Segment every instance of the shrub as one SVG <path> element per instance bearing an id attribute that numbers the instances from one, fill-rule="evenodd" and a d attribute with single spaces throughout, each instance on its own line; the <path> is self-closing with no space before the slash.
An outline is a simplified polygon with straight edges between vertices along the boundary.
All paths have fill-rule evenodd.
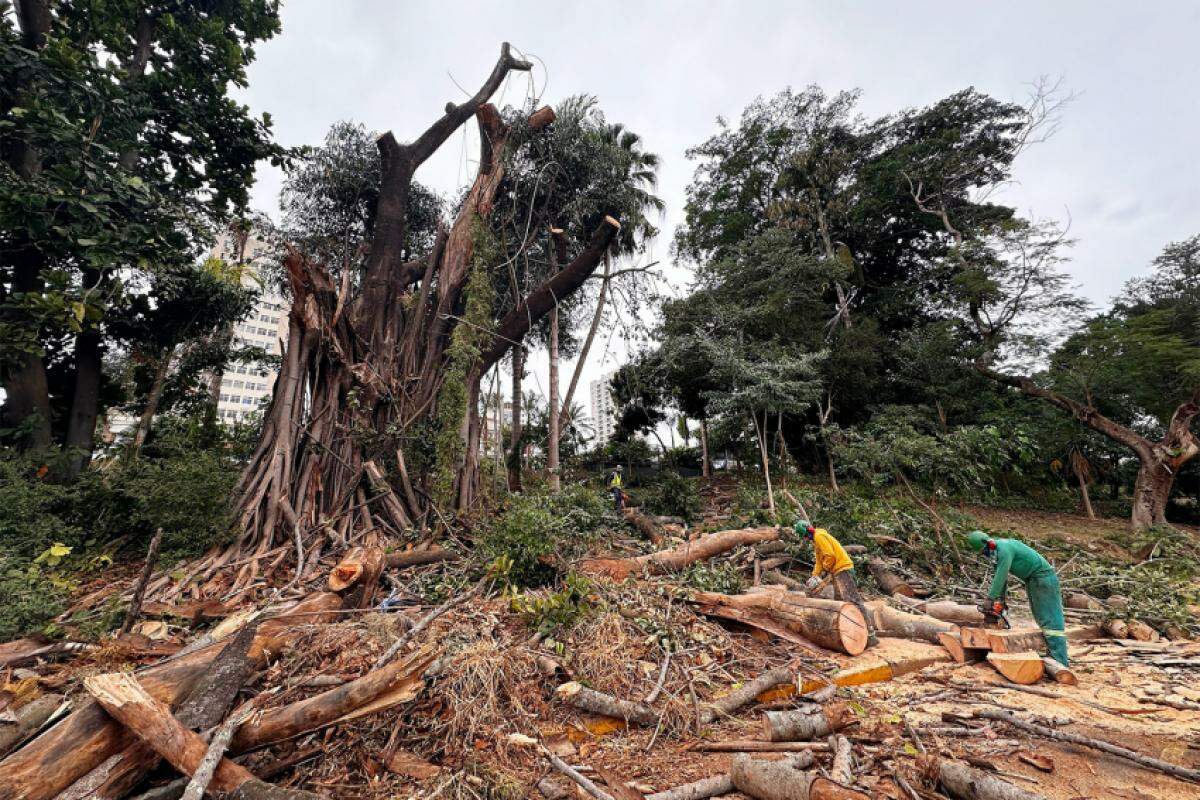
<path id="1" fill-rule="evenodd" d="M 513 611 L 520 614 L 533 629 L 544 636 L 557 635 L 560 631 L 569 628 L 593 609 L 592 595 L 593 585 L 586 577 L 571 573 L 564 578 L 560 591 L 539 590 L 529 591 L 512 595 L 511 606 Z"/>
<path id="2" fill-rule="evenodd" d="M 686 586 L 699 590 L 717 592 L 728 594 L 739 594 L 745 587 L 745 581 L 739 569 L 734 564 L 727 562 L 712 564 L 701 562 L 697 562 L 688 566 L 680 575 L 681 583 Z"/>
<path id="3" fill-rule="evenodd" d="M 675 472 L 663 472 L 657 480 L 643 484 L 637 491 L 636 499 L 644 509 L 655 514 L 681 517 L 688 522 L 700 517 L 702 509 L 701 499 L 694 481 L 684 478 Z"/>
<path id="4" fill-rule="evenodd" d="M 476 544 L 477 551 L 488 563 L 501 560 L 507 572 L 507 581 L 514 587 L 545 586 L 556 577 L 563 562 L 581 553 L 605 530 L 615 521 L 603 496 L 597 491 L 581 486 L 572 486 L 557 494 L 520 495 L 513 498 L 507 510 L 483 529 Z"/>

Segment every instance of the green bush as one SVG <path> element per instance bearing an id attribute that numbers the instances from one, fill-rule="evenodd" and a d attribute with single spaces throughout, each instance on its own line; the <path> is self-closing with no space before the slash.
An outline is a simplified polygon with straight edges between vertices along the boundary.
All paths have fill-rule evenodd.
<path id="1" fill-rule="evenodd" d="M 716 592 L 727 594 L 739 594 L 745 587 L 745 580 L 737 566 L 728 562 L 712 564 L 704 562 L 697 562 L 688 566 L 680 575 L 680 582 L 684 585 L 698 590 Z"/>
<path id="2" fill-rule="evenodd" d="M 644 509 L 654 514 L 680 517 L 689 522 L 699 517 L 702 510 L 702 504 L 695 481 L 684 478 L 674 472 L 663 472 L 655 481 L 645 483 L 637 489 L 634 499 Z"/>
<path id="3" fill-rule="evenodd" d="M 0 641 L 9 641 L 27 633 L 46 629 L 49 622 L 65 610 L 69 593 L 67 586 L 59 584 L 42 574 L 40 570 L 11 566 L 12 560 L 0 561 Z"/>
<path id="4" fill-rule="evenodd" d="M 581 486 L 571 486 L 556 494 L 531 494 L 515 496 L 506 511 L 483 528 L 476 543 L 476 550 L 488 564 L 500 560 L 506 569 L 509 585 L 516 587 L 545 586 L 555 579 L 563 562 L 582 552 L 616 521 L 604 497 L 598 491 Z"/>
<path id="5" fill-rule="evenodd" d="M 545 636 L 556 635 L 572 626 L 593 609 L 592 594 L 593 584 L 584 576 L 571 573 L 564 577 L 561 590 L 556 591 L 538 590 L 516 593 L 511 596 L 511 606 L 513 611 L 520 614 L 533 629 Z"/>

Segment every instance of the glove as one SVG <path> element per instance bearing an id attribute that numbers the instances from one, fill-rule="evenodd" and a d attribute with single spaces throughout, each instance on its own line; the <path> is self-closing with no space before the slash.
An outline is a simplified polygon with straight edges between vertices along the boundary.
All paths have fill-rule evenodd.
<path id="1" fill-rule="evenodd" d="M 816 576 L 811 576 L 805 583 L 805 589 L 810 592 L 815 590 L 822 585 L 822 580 Z"/>

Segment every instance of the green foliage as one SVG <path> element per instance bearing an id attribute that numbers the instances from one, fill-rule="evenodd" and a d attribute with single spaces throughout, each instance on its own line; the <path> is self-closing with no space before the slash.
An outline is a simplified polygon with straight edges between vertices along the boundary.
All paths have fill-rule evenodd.
<path id="1" fill-rule="evenodd" d="M 833 438 L 836 463 L 841 471 L 877 486 L 908 480 L 944 493 L 978 494 L 996 492 L 996 476 L 1003 470 L 1018 470 L 1034 461 L 1037 450 L 1029 432 L 1020 427 L 1003 430 L 991 425 L 960 426 L 946 432 L 919 429 L 905 409 L 895 409 L 891 414 L 881 414 L 860 429 L 839 431 Z"/>
<path id="2" fill-rule="evenodd" d="M 679 580 L 682 585 L 699 590 L 717 592 L 728 594 L 739 594 L 745 587 L 745 580 L 740 569 L 735 564 L 727 562 L 697 562 L 690 565 L 679 575 Z"/>
<path id="3" fill-rule="evenodd" d="M 528 625 L 543 636 L 558 635 L 575 624 L 594 609 L 593 585 L 586 577 L 569 572 L 562 580 L 562 588 L 556 591 L 546 590 L 529 590 L 511 595 L 510 604 L 513 611 L 522 615 Z"/>
<path id="4" fill-rule="evenodd" d="M 48 623 L 66 609 L 68 594 L 66 587 L 56 585 L 36 570 L 8 567 L 9 559 L 0 561 L 0 640 L 8 641 L 27 633 L 46 630 Z"/>
<path id="5" fill-rule="evenodd" d="M 557 494 L 526 494 L 513 497 L 508 508 L 482 529 L 475 543 L 475 551 L 484 563 L 492 563 L 503 558 L 507 582 L 514 587 L 534 587 L 547 585 L 555 579 L 562 564 L 573 557 L 581 554 L 615 522 L 609 504 L 599 492 L 580 486 L 572 486 Z"/>
<path id="6" fill-rule="evenodd" d="M 702 503 L 698 491 L 696 481 L 682 477 L 676 472 L 667 471 L 656 476 L 654 480 L 641 482 L 637 488 L 636 499 L 642 508 L 654 514 L 680 517 L 689 522 L 698 518 L 702 510 Z"/>

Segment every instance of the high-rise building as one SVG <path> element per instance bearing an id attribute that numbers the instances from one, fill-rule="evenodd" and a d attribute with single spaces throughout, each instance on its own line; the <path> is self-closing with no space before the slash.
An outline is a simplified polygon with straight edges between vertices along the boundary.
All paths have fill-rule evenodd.
<path id="1" fill-rule="evenodd" d="M 243 284 L 260 290 L 259 298 L 250 314 L 233 328 L 233 347 L 258 346 L 273 356 L 281 356 L 288 332 L 287 302 L 275 289 L 271 282 L 264 280 L 266 267 L 272 254 L 267 244 L 251 235 L 246 241 L 243 257 L 252 269 L 243 278 Z M 267 363 L 235 363 L 227 366 L 221 377 L 217 410 L 218 418 L 224 422 L 235 422 L 260 409 L 272 393 L 277 373 L 274 365 Z M 237 238 L 227 233 L 218 240 L 209 256 L 233 262 L 239 259 Z"/>
<path id="2" fill-rule="evenodd" d="M 616 422 L 616 411 L 612 398 L 610 388 L 610 381 L 616 372 L 610 372 L 590 383 L 590 393 L 591 411 L 596 437 L 596 446 L 606 444 L 615 432 Z"/>

